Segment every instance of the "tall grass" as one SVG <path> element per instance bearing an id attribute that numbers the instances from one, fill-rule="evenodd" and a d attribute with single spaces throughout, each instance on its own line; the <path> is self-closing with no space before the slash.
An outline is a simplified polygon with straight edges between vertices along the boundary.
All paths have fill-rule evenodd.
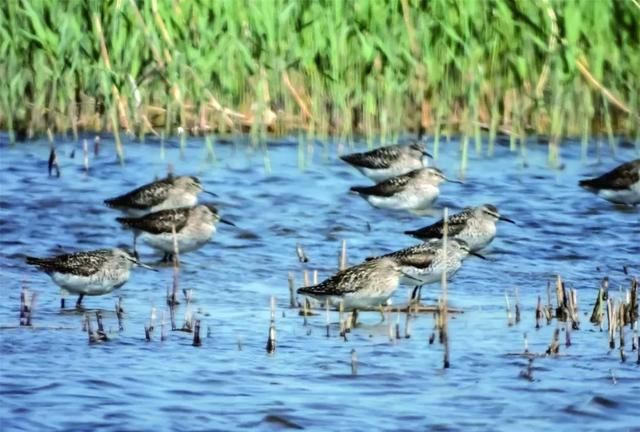
<path id="1" fill-rule="evenodd" d="M 76 134 L 82 130 L 121 130 L 133 134 L 174 134 L 179 126 L 192 133 L 250 130 L 254 141 L 260 140 L 266 127 L 278 133 L 304 129 L 311 136 L 329 134 L 345 137 L 355 133 L 380 136 L 383 141 L 399 132 L 427 130 L 435 134 L 438 144 L 457 131 L 465 137 L 465 153 L 469 142 L 482 153 L 481 129 L 489 130 L 489 154 L 497 132 L 510 133 L 514 151 L 518 140 L 531 133 L 547 134 L 554 147 L 561 136 L 599 133 L 610 137 L 621 132 L 637 139 L 640 134 L 640 3 L 634 0 L 543 0 L 535 2 L 520 0 L 290 0 L 146 1 L 122 0 L 62 2 L 39 0 L 7 0 L 0 11 L 0 128 L 26 137 L 49 129 Z"/>

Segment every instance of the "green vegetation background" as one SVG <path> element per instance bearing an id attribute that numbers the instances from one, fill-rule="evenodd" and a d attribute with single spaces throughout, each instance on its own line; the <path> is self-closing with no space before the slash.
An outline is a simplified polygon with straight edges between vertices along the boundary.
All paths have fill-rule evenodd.
<path id="1" fill-rule="evenodd" d="M 362 134 L 388 136 L 401 131 L 426 130 L 436 134 L 457 132 L 473 138 L 487 129 L 492 139 L 500 130 L 518 138 L 532 132 L 547 134 L 554 140 L 567 135 L 588 136 L 593 133 L 624 134 L 637 138 L 640 130 L 640 0 L 340 0 L 90 1 L 6 0 L 0 11 L 0 128 L 28 136 L 46 131 L 125 130 L 131 133 L 175 133 L 178 126 L 195 133 L 268 128 L 279 133 L 302 129 L 312 134 Z"/>

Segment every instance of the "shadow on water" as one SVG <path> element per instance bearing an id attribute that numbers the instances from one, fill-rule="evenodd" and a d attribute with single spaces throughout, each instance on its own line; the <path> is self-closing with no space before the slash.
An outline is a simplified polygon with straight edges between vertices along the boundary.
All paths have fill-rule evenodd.
<path id="1" fill-rule="evenodd" d="M 609 275 L 612 295 L 620 300 L 631 276 L 640 274 L 640 222 L 638 209 L 618 208 L 577 187 L 578 179 L 608 170 L 623 160 L 638 157 L 631 147 L 620 146 L 615 159 L 605 156 L 600 164 L 582 161 L 577 143 L 561 147 L 563 170 L 548 169 L 546 146 L 531 146 L 526 159 L 499 146 L 491 159 L 471 152 L 464 185 L 443 183 L 439 202 L 457 208 L 491 202 L 519 225 L 499 224 L 497 238 L 484 253 L 490 260 L 468 260 L 449 285 L 449 303 L 466 311 L 450 320 L 452 369 L 442 370 L 442 346 L 428 342 L 434 323 L 430 313 L 413 318 L 411 338 L 390 341 L 388 327 L 376 312 L 362 314 L 363 325 L 351 331 L 346 342 L 338 335 L 337 312 L 331 312 L 330 338 L 326 336 L 324 311 L 308 318 L 306 327 L 298 311 L 288 309 L 287 273 L 293 272 L 296 286 L 303 285 L 302 269 L 318 270 L 320 281 L 336 271 L 341 241 L 347 239 L 349 264 L 415 243 L 401 232 L 433 222 L 437 217 L 377 211 L 360 198 L 347 193 L 350 186 L 368 181 L 332 154 L 326 161 L 318 150 L 300 171 L 297 146 L 276 140 L 268 149 L 272 174 L 265 174 L 262 155 L 242 150 L 231 141 L 216 145 L 217 165 L 208 164 L 202 141 L 189 141 L 182 159 L 178 147 L 166 145 L 163 160 L 157 142 L 125 145 L 126 165 L 117 165 L 112 141 L 103 138 L 100 156 L 91 154 L 89 172 L 83 172 L 82 157 L 68 158 L 75 143 L 57 142 L 61 178 L 47 177 L 48 145 L 42 141 L 11 146 L 0 136 L 0 264 L 5 296 L 0 307 L 0 333 L 0 421 L 6 430 L 118 430 L 349 429 L 511 430 L 514 425 L 536 430 L 564 422 L 589 422 L 589 427 L 623 429 L 636 426 L 640 381 L 632 352 L 622 364 L 616 351 L 609 351 L 606 334 L 587 323 L 600 280 Z M 221 226 L 212 243 L 181 258 L 180 288 L 193 289 L 192 314 L 201 321 L 202 347 L 193 347 L 193 333 L 171 331 L 165 297 L 173 278 L 172 266 L 159 266 L 159 272 L 134 272 L 129 282 L 112 295 L 84 298 L 85 311 L 59 310 L 59 292 L 47 276 L 25 265 L 23 256 L 131 244 L 131 235 L 115 222 L 116 212 L 103 206 L 102 201 L 165 174 L 169 162 L 177 173 L 199 175 L 207 189 L 215 191 L 221 214 L 239 227 Z M 536 331 L 534 318 L 537 295 L 546 298 L 546 284 L 558 274 L 578 290 L 581 329 L 572 333 L 572 346 L 562 344 L 559 356 L 534 359 L 531 380 L 520 378 L 528 360 L 507 355 L 522 350 L 522 334 L 527 331 L 530 352 L 543 353 L 551 340 L 555 322 Z M 89 345 L 81 324 L 85 313 L 101 309 L 107 333 L 119 336 L 106 343 Z M 33 331 L 17 327 L 20 287 L 25 283 L 37 296 Z M 456 141 L 441 145 L 438 166 L 454 178 L 460 171 L 459 147 Z M 518 287 L 524 321 L 507 327 L 503 293 Z M 277 349 L 272 355 L 265 354 L 270 295 L 277 296 Z M 119 332 L 113 305 L 121 295 L 124 309 L 123 331 Z M 142 244 L 139 251 L 144 262 L 156 263 L 161 257 Z M 303 245 L 310 262 L 300 265 L 295 252 L 297 242 Z M 153 339 L 146 343 L 144 331 L 155 309 Z M 175 324 L 182 327 L 187 306 L 183 303 L 176 309 Z M 440 289 L 434 285 L 423 288 L 423 298 L 436 299 Z M 406 302 L 408 291 L 401 287 L 392 300 L 395 305 Z M 166 340 L 160 341 L 164 313 Z M 399 317 L 391 313 L 393 327 Z"/>

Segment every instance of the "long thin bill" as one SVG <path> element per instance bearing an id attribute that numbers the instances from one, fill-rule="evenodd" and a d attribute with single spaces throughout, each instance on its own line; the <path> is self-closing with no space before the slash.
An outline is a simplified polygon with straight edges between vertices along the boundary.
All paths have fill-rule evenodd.
<path id="1" fill-rule="evenodd" d="M 444 178 L 444 180 L 448 182 L 460 184 L 464 184 L 464 182 L 463 181 L 455 180 L 447 178 Z"/>
<path id="2" fill-rule="evenodd" d="M 516 224 L 516 222 L 506 217 L 502 216 L 500 216 L 499 219 L 513 224 Z"/>
<path id="3" fill-rule="evenodd" d="M 158 271 L 157 269 L 143 263 L 139 261 L 137 261 L 137 265 L 140 267 L 150 270 L 154 271 Z"/>
<path id="4" fill-rule="evenodd" d="M 236 225 L 232 222 L 226 219 L 222 218 L 220 220 L 221 224 L 222 223 L 230 225 L 235 227 Z"/>
<path id="5" fill-rule="evenodd" d="M 205 193 L 215 197 L 218 197 L 218 195 L 210 191 L 204 190 L 203 189 L 203 193 Z"/>
<path id="6" fill-rule="evenodd" d="M 486 260 L 488 259 L 484 256 L 476 252 L 471 252 L 470 250 L 469 254 L 480 258 L 484 260 Z"/>

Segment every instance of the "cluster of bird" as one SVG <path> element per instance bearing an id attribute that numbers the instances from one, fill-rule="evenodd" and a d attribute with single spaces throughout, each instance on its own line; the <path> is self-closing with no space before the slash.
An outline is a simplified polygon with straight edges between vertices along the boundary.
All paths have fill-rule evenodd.
<path id="1" fill-rule="evenodd" d="M 116 218 L 124 227 L 134 230 L 133 253 L 119 248 L 79 252 L 47 258 L 27 257 L 27 262 L 46 272 L 61 289 L 64 295 L 69 293 L 79 295 L 76 306 L 80 307 L 83 296 L 107 294 L 127 282 L 132 266 L 150 267 L 140 262 L 136 247 L 138 238 L 164 254 L 164 260 L 171 261 L 175 252 L 184 253 L 199 249 L 214 236 L 217 222 L 234 224 L 220 217 L 212 204 L 198 204 L 198 195 L 203 192 L 210 194 L 196 177 L 171 175 L 104 202 L 110 207 L 123 211 L 128 216 Z M 501 215 L 495 205 L 486 204 L 476 207 L 470 207 L 426 227 L 404 232 L 424 242 L 420 244 L 370 259 L 343 270 L 317 285 L 299 288 L 298 293 L 335 306 L 343 305 L 348 310 L 373 308 L 385 305 L 401 283 L 414 287 L 413 296 L 419 298 L 422 285 L 439 282 L 445 272 L 448 278 L 454 275 L 468 255 L 483 256 L 477 253 L 495 238 L 497 220 L 516 223 Z M 340 158 L 377 183 L 373 186 L 353 187 L 352 191 L 362 196 L 373 206 L 418 212 L 430 209 L 439 194 L 439 184 L 448 180 L 441 170 L 425 165 L 425 156 L 430 156 L 420 142 L 383 147 L 369 152 L 346 155 Z M 581 186 L 614 203 L 632 205 L 640 204 L 640 159 L 624 164 L 599 177 L 581 181 Z"/>
<path id="2" fill-rule="evenodd" d="M 453 276 L 460 268 L 464 259 L 470 254 L 485 258 L 476 252 L 487 246 L 496 236 L 496 221 L 516 222 L 501 215 L 495 205 L 485 204 L 480 206 L 466 208 L 460 212 L 423 228 L 404 232 L 423 241 L 423 243 L 384 255 L 367 259 L 362 263 L 343 270 L 317 285 L 299 288 L 297 292 L 323 302 L 328 302 L 334 305 L 342 304 L 346 309 L 360 309 L 376 307 L 386 304 L 401 283 L 414 287 L 412 298 L 420 300 L 420 289 L 423 285 L 439 282 L 445 272 L 447 277 Z M 440 169 L 424 166 L 424 157 L 429 155 L 421 143 L 413 142 L 406 145 L 394 145 L 362 153 L 349 154 L 340 158 L 377 183 L 373 186 L 351 188 L 352 191 L 362 196 L 374 207 L 419 212 L 430 208 L 439 195 L 439 184 L 444 180 L 449 181 Z M 616 204 L 635 205 L 640 204 L 640 159 L 621 165 L 600 177 L 579 181 L 581 186 Z M 445 232 L 449 240 L 445 246 Z"/>
<path id="3" fill-rule="evenodd" d="M 414 288 L 412 297 L 420 302 L 420 290 L 423 285 L 439 282 L 445 272 L 448 278 L 454 275 L 460 268 L 464 259 L 471 255 L 485 258 L 477 252 L 488 245 L 496 235 L 496 222 L 500 220 L 516 223 L 501 215 L 495 205 L 485 204 L 480 206 L 466 208 L 460 212 L 426 227 L 404 233 L 423 241 L 423 243 L 380 256 L 368 258 L 363 262 L 341 271 L 319 284 L 298 289 L 298 293 L 335 306 L 342 305 L 346 310 L 376 308 L 385 305 L 401 283 Z M 431 157 L 420 141 L 379 148 L 368 152 L 345 155 L 340 158 L 377 183 L 372 186 L 357 186 L 350 189 L 364 198 L 374 207 L 420 213 L 431 209 L 439 194 L 439 185 L 444 181 L 462 183 L 447 178 L 439 168 L 425 166 L 425 157 Z M 445 230 L 448 241 L 444 242 Z"/>
<path id="4" fill-rule="evenodd" d="M 190 176 L 170 176 L 144 185 L 118 197 L 105 200 L 107 206 L 124 212 L 127 216 L 115 218 L 122 226 L 133 230 L 133 253 L 121 248 L 103 249 L 65 254 L 47 258 L 26 257 L 26 262 L 37 267 L 48 274 L 61 289 L 64 308 L 64 297 L 69 294 L 79 295 L 75 307 L 80 307 L 84 295 L 93 296 L 106 294 L 123 285 L 129 280 L 131 267 L 138 266 L 150 269 L 155 269 L 141 262 L 136 248 L 137 238 L 141 239 L 154 249 L 164 253 L 163 261 L 173 261 L 175 252 L 184 253 L 199 249 L 207 243 L 216 232 L 216 223 L 221 222 L 231 225 L 235 224 L 220 217 L 217 208 L 211 204 L 198 204 L 198 195 L 203 192 L 215 196 L 215 194 L 204 190 L 199 178 Z"/>

